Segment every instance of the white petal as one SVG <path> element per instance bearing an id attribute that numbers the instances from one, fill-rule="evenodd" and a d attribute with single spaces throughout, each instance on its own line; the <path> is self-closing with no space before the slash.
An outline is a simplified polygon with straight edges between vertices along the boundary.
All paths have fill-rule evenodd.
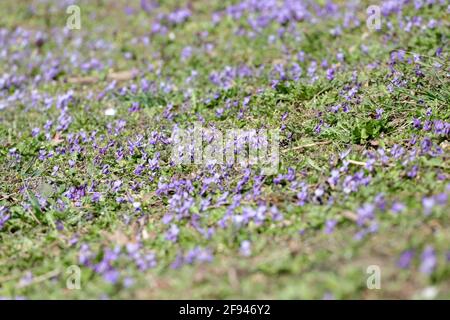
<path id="1" fill-rule="evenodd" d="M 116 109 L 112 108 L 109 108 L 105 110 L 105 115 L 110 116 L 114 116 L 116 113 Z"/>

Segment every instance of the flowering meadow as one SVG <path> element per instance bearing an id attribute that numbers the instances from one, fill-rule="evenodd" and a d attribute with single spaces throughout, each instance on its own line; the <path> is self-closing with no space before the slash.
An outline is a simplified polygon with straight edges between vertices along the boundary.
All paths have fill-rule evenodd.
<path id="1" fill-rule="evenodd" d="M 449 2 L 445 0 L 196 0 L 189 1 L 119 0 L 1 0 L 0 9 L 0 298 L 10 299 L 450 299 L 450 123 Z M 174 150 L 194 158 L 188 149 L 174 148 L 174 130 L 191 130 L 195 122 L 213 131 L 278 130 L 277 158 L 268 174 L 259 163 L 208 161 L 174 162 Z M 211 146 L 217 138 L 204 133 L 199 147 Z M 255 145 L 249 142 L 233 154 L 244 155 Z"/>

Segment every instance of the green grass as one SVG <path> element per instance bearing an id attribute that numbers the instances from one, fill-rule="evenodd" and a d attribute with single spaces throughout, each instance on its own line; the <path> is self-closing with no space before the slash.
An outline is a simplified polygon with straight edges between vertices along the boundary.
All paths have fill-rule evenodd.
<path id="1" fill-rule="evenodd" d="M 356 10 L 362 25 L 344 30 L 340 37 L 331 36 L 329 30 L 342 20 L 320 19 L 318 23 L 298 22 L 292 31 L 270 43 L 267 39 L 281 27 L 273 23 L 252 38 L 236 35 L 240 25 L 249 30 L 246 16 L 237 21 L 225 16 L 216 26 L 211 21 L 212 13 L 225 8 L 236 1 L 191 1 L 193 15 L 185 23 L 171 27 L 167 35 L 148 36 L 158 13 L 172 11 L 178 6 L 176 1 L 162 1 L 160 7 L 146 15 L 135 2 L 136 14 L 124 14 L 125 1 L 81 1 L 82 29 L 71 31 L 71 38 L 62 37 L 67 14 L 64 7 L 52 4 L 53 12 L 46 12 L 45 5 L 36 3 L 34 13 L 29 9 L 30 1 L 1 1 L 0 11 L 4 12 L 0 27 L 10 31 L 19 28 L 51 34 L 41 47 L 32 43 L 26 47 L 27 57 L 17 62 L 16 74 L 31 77 L 43 72 L 39 62 L 30 71 L 28 64 L 49 54 L 61 59 L 61 70 L 54 80 L 20 89 L 12 86 L 7 93 L 36 91 L 54 98 L 73 89 L 74 99 L 67 105 L 72 121 L 67 131 L 57 132 L 54 125 L 47 140 L 42 128 L 49 119 L 57 124 L 60 112 L 54 104 L 48 109 L 34 105 L 25 98 L 0 111 L 0 205 L 8 207 L 11 217 L 0 231 L 0 296 L 54 299 L 75 299 L 122 298 L 145 299 L 196 298 L 320 299 L 330 294 L 337 299 L 421 298 L 424 288 L 436 287 L 438 298 L 450 299 L 450 265 L 448 259 L 450 240 L 449 205 L 436 205 L 430 215 L 424 215 L 422 198 L 449 192 L 450 169 L 448 136 L 416 129 L 412 125 L 413 118 L 427 119 L 427 110 L 431 109 L 431 120 L 450 121 L 450 103 L 448 73 L 448 20 L 445 7 L 425 7 L 416 12 L 412 5 L 404 8 L 403 15 L 440 20 L 444 25 L 431 29 L 414 28 L 410 33 L 397 26 L 398 18 L 394 15 L 384 18 L 393 23 L 394 30 L 369 31 L 365 24 L 366 1 Z M 267 220 L 261 226 L 252 222 L 244 228 L 217 228 L 233 198 L 229 196 L 224 203 L 200 212 L 202 180 L 212 172 L 198 166 L 171 167 L 169 146 L 146 144 L 132 155 L 127 153 L 129 143 L 142 135 L 147 142 L 154 130 L 170 137 L 173 125 L 186 126 L 201 119 L 221 129 L 250 128 L 279 128 L 283 123 L 279 173 L 286 174 L 289 168 L 295 168 L 297 180 L 306 183 L 312 192 L 319 187 L 327 187 L 323 201 L 313 200 L 303 206 L 298 205 L 297 194 L 302 188 L 289 182 L 275 183 L 276 176 L 266 176 L 261 184 L 259 195 L 253 196 L 255 172 L 244 187 L 238 213 L 245 207 L 257 207 L 262 201 L 269 206 L 275 205 L 283 215 L 283 221 Z M 143 272 L 124 254 L 112 264 L 120 273 L 120 281 L 112 285 L 89 268 L 81 265 L 81 290 L 66 289 L 67 267 L 79 264 L 80 244 L 89 243 L 96 262 L 101 262 L 105 250 L 135 242 L 141 242 L 143 252 L 155 252 L 158 266 Z M 198 233 L 187 218 L 176 223 L 181 230 L 176 244 L 164 239 L 167 227 L 161 220 L 170 210 L 170 195 L 156 195 L 159 179 L 192 179 L 194 203 L 189 214 L 200 213 L 202 228 L 216 228 L 211 240 Z M 420 154 L 410 163 L 391 158 L 386 165 L 378 161 L 371 172 L 359 164 L 368 161 L 368 152 L 375 153 L 382 148 L 388 153 L 396 144 L 405 147 L 405 154 L 415 148 L 409 142 L 415 135 L 418 147 L 426 136 L 443 151 L 441 155 Z M 350 193 L 327 184 L 331 169 L 342 166 L 339 154 L 350 148 L 348 176 L 361 171 L 372 180 Z M 351 218 L 364 203 L 372 203 L 381 192 L 386 200 L 388 210 L 376 212 L 378 231 L 356 241 L 355 236 L 361 229 Z M 259 76 L 234 78 L 226 89 L 215 86 L 209 79 L 211 72 L 244 65 L 251 67 Z M 196 263 L 172 270 L 171 265 L 180 252 L 184 253 L 197 246 L 210 249 L 214 257 L 212 263 Z M 406 60 L 419 53 L 422 76 L 415 74 L 415 63 L 397 62 L 394 67 L 405 84 L 390 91 L 393 78 L 388 67 L 391 51 L 406 50 Z M 299 81 L 286 81 L 271 87 L 272 66 L 282 63 L 289 69 L 295 60 L 304 72 Z M 227 171 L 228 175 L 206 193 L 215 201 L 226 191 L 232 192 L 243 177 L 243 171 L 233 168 Z M 174 90 L 118 94 L 118 88 L 140 83 L 142 77 L 158 85 L 162 82 L 170 83 Z M 96 98 L 108 85 L 107 75 L 112 71 L 127 71 L 134 68 L 140 71 L 138 77 L 121 82 L 99 102 Z M 99 203 L 93 203 L 89 192 L 77 204 L 65 195 L 69 188 L 93 183 L 103 196 Z M 437 266 L 431 274 L 420 273 L 421 253 L 429 245 L 436 251 Z M 83 71 L 78 64 L 69 62 L 72 54 L 82 61 L 90 57 L 112 65 L 101 71 Z M 155 173 L 133 174 L 146 153 L 151 160 L 159 151 L 161 167 Z M 381 267 L 381 290 L 369 290 L 366 284 L 370 264 Z M 328 81 L 320 64 L 323 59 L 339 66 L 334 80 Z M 403 270 L 396 265 L 404 250 L 416 251 L 410 267 Z M 252 256 L 242 258 L 238 249 L 244 239 L 252 242 Z M 307 77 L 309 63 L 316 59 L 318 80 L 312 83 Z M 360 87 L 354 97 L 347 101 L 345 96 L 354 84 L 352 77 L 355 71 Z M 407 207 L 401 214 L 394 214 L 389 208 L 394 201 L 401 201 Z M 88 84 L 74 84 L 66 80 L 95 76 L 99 79 Z M 326 220 L 337 219 L 337 226 L 331 235 L 324 232 Z M 189 59 L 181 60 L 179 54 L 188 45 L 195 51 Z M 110 191 L 111 183 L 119 179 L 124 183 L 117 195 Z M 330 112 L 330 107 L 348 103 L 349 111 Z M 89 135 L 96 131 L 96 145 L 82 139 L 82 133 Z M 19 43 L 8 47 L 7 57 L 22 50 Z M 118 119 L 127 120 L 124 129 L 116 134 L 114 130 Z M 108 49 L 92 49 L 99 39 L 110 45 Z M 45 160 L 38 159 L 40 150 L 56 153 Z M 141 111 L 132 113 L 128 110 L 135 101 L 140 102 Z M 115 117 L 104 116 L 104 110 L 110 107 L 117 109 Z M 11 73 L 8 64 L 0 63 L 0 74 Z M 412 178 L 407 175 L 413 165 L 418 165 L 418 174 Z M 117 203 L 116 196 L 134 198 L 128 203 Z M 305 63 L 295 59 L 298 51 L 305 51 Z M 199 74 L 191 83 L 185 81 L 194 69 Z M 8 154 L 15 147 L 21 161 L 16 161 Z M 131 204 L 135 201 L 141 202 L 142 212 L 136 212 Z M 35 137 L 30 134 L 34 127 L 41 127 L 41 133 Z M 345 53 L 344 63 L 336 60 L 337 52 Z M 33 276 L 32 282 L 21 281 L 30 271 Z M 77 137 L 80 148 L 74 148 L 71 135 Z M 148 47 L 138 40 L 144 37 L 151 39 Z M 376 109 L 384 109 L 381 119 L 376 119 Z M 42 207 L 37 196 L 44 197 L 48 204 Z M 122 149 L 125 154 L 120 161 L 115 154 Z M 444 48 L 441 57 L 434 55 L 438 48 Z M 126 278 L 133 278 L 132 286 L 126 286 Z M 105 165 L 109 166 L 109 174 L 101 173 Z M 368 46 L 368 54 L 361 51 L 361 45 Z M 251 97 L 247 106 L 243 107 L 245 97 Z M 114 141 L 103 155 L 100 151 Z M 210 51 L 204 50 L 207 44 L 214 45 Z M 319 134 L 316 129 L 321 120 L 322 124 Z M 130 187 L 140 184 L 136 192 Z M 224 107 L 223 115 L 215 114 Z M 64 230 L 56 228 L 62 222 Z"/>

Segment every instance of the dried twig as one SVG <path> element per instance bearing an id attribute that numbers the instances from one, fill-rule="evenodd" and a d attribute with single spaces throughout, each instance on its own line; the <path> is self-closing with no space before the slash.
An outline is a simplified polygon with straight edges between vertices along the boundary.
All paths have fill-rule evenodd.
<path id="1" fill-rule="evenodd" d="M 17 286 L 17 288 L 22 288 L 39 283 L 55 277 L 59 275 L 61 273 L 59 269 L 56 269 L 47 273 L 34 278 L 29 282 L 25 283 L 19 283 Z"/>
<path id="2" fill-rule="evenodd" d="M 289 151 L 297 150 L 305 148 L 312 147 L 318 145 L 325 145 L 331 143 L 331 141 L 322 141 L 320 142 L 312 143 L 299 146 L 298 146 L 288 149 L 283 150 L 283 153 L 285 153 Z"/>
<path id="3" fill-rule="evenodd" d="M 344 211 L 340 214 L 347 219 L 352 221 L 355 222 L 359 219 L 358 218 L 357 216 L 354 212 L 348 211 Z"/>
<path id="4" fill-rule="evenodd" d="M 134 79 L 138 74 L 138 70 L 136 69 L 132 69 L 130 70 L 115 72 L 111 72 L 106 76 L 106 80 L 111 81 L 113 80 L 118 81 L 126 81 Z M 73 77 L 67 78 L 67 82 L 71 84 L 87 85 L 99 82 L 101 80 L 100 77 L 92 76 L 86 76 L 82 77 Z"/>
<path id="5" fill-rule="evenodd" d="M 353 164 L 362 166 L 366 166 L 366 163 L 364 162 L 353 160 L 345 160 L 348 162 Z"/>
<path id="6" fill-rule="evenodd" d="M 118 72 L 112 72 L 107 75 L 107 80 L 125 81 L 130 80 L 136 77 L 138 73 L 139 72 L 135 69 L 130 70 Z"/>

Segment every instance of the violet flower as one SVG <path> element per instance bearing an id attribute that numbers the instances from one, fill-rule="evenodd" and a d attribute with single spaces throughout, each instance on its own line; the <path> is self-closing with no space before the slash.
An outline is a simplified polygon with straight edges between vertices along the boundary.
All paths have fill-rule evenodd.
<path id="1" fill-rule="evenodd" d="M 331 234 L 334 230 L 335 226 L 337 225 L 337 221 L 334 219 L 330 219 L 326 221 L 325 226 L 325 233 L 327 234 Z"/>
<path id="2" fill-rule="evenodd" d="M 420 267 L 420 271 L 423 273 L 427 274 L 431 274 L 434 270 L 436 266 L 437 262 L 437 261 L 434 248 L 431 246 L 427 246 L 422 253 L 421 258 L 422 261 Z"/>
<path id="3" fill-rule="evenodd" d="M 0 207 L 0 230 L 2 230 L 2 229 L 6 223 L 10 218 L 10 214 L 8 214 L 8 208 L 5 207 L 5 206 L 1 206 L 3 207 Z"/>
<path id="4" fill-rule="evenodd" d="M 401 255 L 397 263 L 397 266 L 400 268 L 404 269 L 408 269 L 414 256 L 414 251 L 410 250 L 405 250 Z"/>
<path id="5" fill-rule="evenodd" d="M 246 240 L 245 240 L 241 242 L 240 249 L 240 254 L 243 256 L 247 257 L 251 255 L 251 245 L 250 241 Z"/>

